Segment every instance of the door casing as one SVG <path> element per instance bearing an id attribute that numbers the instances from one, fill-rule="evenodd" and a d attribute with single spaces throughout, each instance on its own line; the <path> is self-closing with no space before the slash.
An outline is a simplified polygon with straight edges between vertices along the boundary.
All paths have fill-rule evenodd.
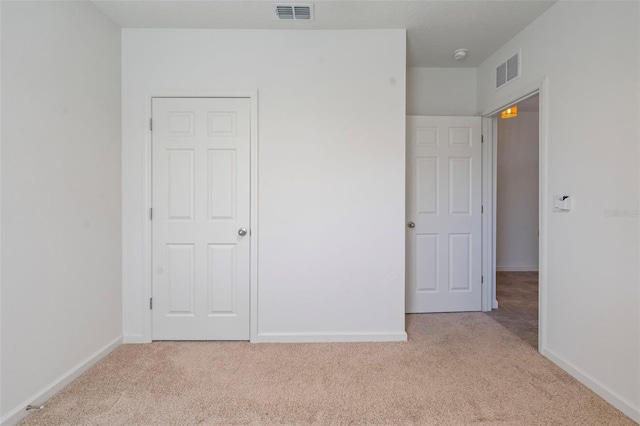
<path id="1" fill-rule="evenodd" d="M 544 355 L 546 349 L 547 323 L 547 285 L 548 241 L 547 224 L 550 207 L 550 199 L 548 187 L 548 135 L 547 78 L 545 77 L 535 83 L 520 90 L 509 94 L 494 105 L 481 112 L 482 119 L 482 130 L 484 138 L 483 149 L 483 193 L 482 197 L 484 209 L 482 239 L 482 266 L 484 279 L 483 294 L 483 311 L 489 311 L 493 308 L 497 308 L 495 275 L 496 271 L 496 228 L 497 190 L 497 113 L 537 93 L 539 98 L 539 240 L 538 311 L 539 315 L 538 334 L 538 351 Z"/>
<path id="2" fill-rule="evenodd" d="M 152 313 L 150 307 L 150 299 L 152 295 L 152 224 L 150 216 L 150 210 L 152 206 L 152 134 L 150 127 L 150 119 L 152 115 L 152 99 L 157 97 L 196 98 L 248 98 L 250 102 L 250 233 L 250 341 L 254 341 L 257 335 L 258 326 L 257 307 L 257 298 L 258 280 L 257 275 L 259 230 L 258 229 L 258 184 L 257 166 L 258 150 L 258 129 L 257 125 L 258 115 L 258 90 L 244 90 L 222 89 L 217 90 L 197 89 L 183 89 L 179 90 L 158 88 L 148 91 L 145 96 L 145 116 L 147 120 L 143 123 L 145 136 L 143 158 L 143 185 L 144 199 L 141 219 L 144 225 L 143 230 L 143 245 L 142 249 L 143 271 L 142 318 L 142 325 L 143 335 L 141 343 L 152 343 Z"/>

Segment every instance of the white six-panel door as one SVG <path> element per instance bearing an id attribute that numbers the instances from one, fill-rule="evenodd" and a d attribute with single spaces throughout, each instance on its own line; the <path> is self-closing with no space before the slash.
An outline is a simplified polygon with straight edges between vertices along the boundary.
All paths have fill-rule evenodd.
<path id="1" fill-rule="evenodd" d="M 250 270 L 250 100 L 245 98 L 154 98 L 152 102 L 153 127 L 152 134 L 153 165 L 152 169 L 153 297 L 153 340 L 248 340 L 250 333 L 249 310 Z M 241 228 L 248 230 L 245 236 L 238 235 Z"/>
<path id="2" fill-rule="evenodd" d="M 408 116 L 407 121 L 407 264 L 406 313 L 481 311 L 481 117 L 442 117 Z"/>

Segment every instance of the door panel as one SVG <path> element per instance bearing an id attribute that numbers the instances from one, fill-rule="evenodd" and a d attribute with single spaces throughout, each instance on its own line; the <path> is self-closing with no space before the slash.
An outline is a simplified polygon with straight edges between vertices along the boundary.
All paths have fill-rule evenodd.
<path id="1" fill-rule="evenodd" d="M 439 256 L 438 250 L 439 246 L 439 235 L 435 234 L 418 234 L 415 238 L 416 255 L 421 261 L 416 266 L 416 292 L 436 292 L 438 288 L 439 268 L 438 262 Z"/>
<path id="2" fill-rule="evenodd" d="M 471 158 L 449 158 L 449 200 L 450 204 L 449 211 L 451 215 L 471 215 L 471 199 L 472 193 L 471 170 Z"/>
<path id="3" fill-rule="evenodd" d="M 417 209 L 418 213 L 422 215 L 437 215 L 438 211 L 438 189 L 439 181 L 438 176 L 439 162 L 437 157 L 422 157 L 416 159 L 416 195 L 418 204 Z"/>
<path id="4" fill-rule="evenodd" d="M 250 210 L 250 99 L 236 98 L 154 98 L 152 104 L 154 129 L 152 135 L 153 163 L 153 340 L 249 340 L 249 245 L 250 232 L 245 237 L 238 234 L 240 228 L 249 228 Z"/>
<path id="5" fill-rule="evenodd" d="M 209 150 L 208 153 L 208 204 L 209 212 L 208 216 L 210 220 L 223 219 L 233 220 L 235 218 L 236 198 L 236 154 L 235 150 Z"/>
<path id="6" fill-rule="evenodd" d="M 168 220 L 193 220 L 194 202 L 193 185 L 194 187 L 194 175 L 193 171 L 194 161 L 194 150 L 167 150 L 166 155 L 167 155 L 168 171 L 167 181 L 169 185 L 168 190 Z"/>
<path id="7" fill-rule="evenodd" d="M 233 315 L 237 314 L 236 297 L 237 289 L 236 260 L 237 246 L 233 244 L 210 244 L 208 247 L 208 287 L 209 305 L 207 311 L 208 315 Z"/>
<path id="8" fill-rule="evenodd" d="M 167 315 L 193 316 L 195 312 L 194 305 L 195 286 L 194 277 L 194 244 L 166 244 L 167 256 L 167 268 L 168 280 L 167 284 L 169 292 L 168 309 Z"/>
<path id="9" fill-rule="evenodd" d="M 476 117 L 433 117 L 411 116 L 407 118 L 407 221 L 416 224 L 413 228 L 407 227 L 407 274 L 406 309 L 407 313 L 432 312 L 481 311 L 481 119 Z"/>

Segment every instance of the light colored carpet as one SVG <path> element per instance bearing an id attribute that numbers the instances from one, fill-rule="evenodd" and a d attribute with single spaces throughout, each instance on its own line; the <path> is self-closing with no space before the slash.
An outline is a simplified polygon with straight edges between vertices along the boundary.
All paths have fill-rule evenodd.
<path id="1" fill-rule="evenodd" d="M 388 343 L 284 344 L 251 344 L 243 342 L 158 342 L 146 345 L 123 345 L 47 402 L 45 410 L 31 414 L 21 425 L 88 425 L 305 424 L 544 425 L 628 425 L 636 424 L 536 352 L 533 348 L 482 313 L 407 315 L 408 342 Z"/>

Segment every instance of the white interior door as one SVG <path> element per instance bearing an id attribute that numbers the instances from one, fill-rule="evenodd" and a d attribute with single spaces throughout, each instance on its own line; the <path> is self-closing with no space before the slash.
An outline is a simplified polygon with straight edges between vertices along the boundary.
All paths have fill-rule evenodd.
<path id="1" fill-rule="evenodd" d="M 153 165 L 152 194 L 153 272 L 153 340 L 248 340 L 250 336 L 249 312 L 250 278 L 250 100 L 245 98 L 154 98 L 152 102 L 153 129 L 152 134 Z"/>
<path id="2" fill-rule="evenodd" d="M 407 263 L 406 313 L 481 311 L 481 117 L 442 117 L 408 116 L 407 121 Z"/>

